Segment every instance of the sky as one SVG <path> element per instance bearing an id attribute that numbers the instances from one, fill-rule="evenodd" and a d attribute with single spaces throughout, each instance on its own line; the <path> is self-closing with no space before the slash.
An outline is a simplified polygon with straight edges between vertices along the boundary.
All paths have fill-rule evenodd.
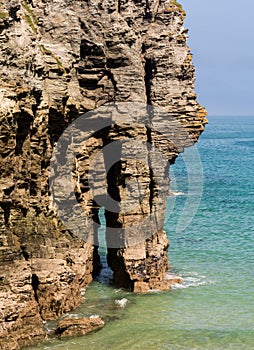
<path id="1" fill-rule="evenodd" d="M 196 70 L 196 91 L 198 95 L 198 101 L 208 109 L 209 115 L 226 115 L 231 116 L 235 115 L 239 116 L 250 115 L 254 116 L 254 0 L 179 0 L 187 14 L 185 21 L 185 27 L 189 29 L 189 35 L 188 44 L 193 54 L 193 60 Z"/>

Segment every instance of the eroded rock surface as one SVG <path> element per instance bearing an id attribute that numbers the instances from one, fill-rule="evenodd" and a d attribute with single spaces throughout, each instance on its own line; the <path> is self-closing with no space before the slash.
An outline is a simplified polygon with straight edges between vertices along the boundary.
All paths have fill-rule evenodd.
<path id="1" fill-rule="evenodd" d="M 206 123 L 205 110 L 197 103 L 194 88 L 194 70 L 189 49 L 186 44 L 187 32 L 183 27 L 184 11 L 175 1 L 141 0 L 102 1 L 44 0 L 1 0 L 0 7 L 0 119 L 1 123 L 0 146 L 0 169 L 1 173 L 0 202 L 0 349 L 16 349 L 40 340 L 44 337 L 42 320 L 57 318 L 77 306 L 81 301 L 80 290 L 92 280 L 93 267 L 99 262 L 94 246 L 74 235 L 59 219 L 49 194 L 49 167 L 53 147 L 62 133 L 70 123 L 84 113 L 110 102 L 133 102 L 147 104 L 160 108 L 166 114 L 150 114 L 155 130 L 168 124 L 167 115 L 177 121 L 188 132 L 188 139 L 181 129 L 174 130 L 179 145 L 146 127 L 140 122 L 140 126 L 112 122 L 112 126 L 103 134 L 98 134 L 89 140 L 80 153 L 75 172 L 78 182 L 76 195 L 88 217 L 98 222 L 98 204 L 87 186 L 86 176 L 92 155 L 113 141 L 130 137 L 156 145 L 171 163 L 184 147 L 196 142 Z M 166 276 L 168 265 L 167 251 L 169 243 L 163 228 L 165 204 L 168 187 L 168 164 L 165 164 L 160 189 L 156 186 L 156 160 L 150 157 L 149 150 L 131 160 L 126 156 L 134 151 L 121 145 L 119 149 L 119 161 L 106 178 L 97 180 L 99 186 L 103 181 L 109 192 L 119 203 L 119 214 L 113 214 L 107 210 L 105 214 L 108 227 L 123 229 L 155 212 L 157 225 L 152 235 L 134 246 L 108 249 L 108 259 L 116 284 L 141 292 L 151 289 L 169 290 L 170 282 Z M 143 188 L 142 200 L 134 210 L 124 211 L 121 207 L 129 180 L 134 180 L 138 187 Z M 110 229 L 107 233 L 108 243 L 112 239 Z M 137 191 L 136 198 L 141 198 Z M 107 169 L 107 158 L 104 165 Z"/>

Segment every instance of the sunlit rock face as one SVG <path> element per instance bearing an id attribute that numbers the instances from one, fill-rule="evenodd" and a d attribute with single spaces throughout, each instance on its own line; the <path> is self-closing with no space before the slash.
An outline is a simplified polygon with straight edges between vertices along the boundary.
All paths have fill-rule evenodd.
<path id="1" fill-rule="evenodd" d="M 167 250 L 169 243 L 163 228 L 166 196 L 168 192 L 168 173 L 169 165 L 183 148 L 196 142 L 206 123 L 206 111 L 197 103 L 194 88 L 194 71 L 191 54 L 186 44 L 187 32 L 183 26 L 185 13 L 176 1 L 97 0 L 93 1 L 55 0 L 48 1 L 40 0 L 2 0 L 0 4 L 0 128 L 0 166 L 1 170 L 0 201 L 0 349 L 15 349 L 39 341 L 45 337 L 42 321 L 57 318 L 76 307 L 81 301 L 81 289 L 92 281 L 92 274 L 97 272 L 99 265 L 97 250 L 91 243 L 74 233 L 64 220 L 60 219 L 49 190 L 50 161 L 54 147 L 68 125 L 83 114 L 110 103 L 129 103 L 154 106 L 144 113 L 149 123 L 144 123 L 144 115 L 137 113 L 135 124 L 111 115 L 111 125 L 104 130 L 97 132 L 81 146 L 73 172 L 75 194 L 77 202 L 90 220 L 98 224 L 98 212 L 100 205 L 87 184 L 87 175 L 93 155 L 113 142 L 119 141 L 118 162 L 111 168 L 106 152 L 97 172 L 102 174 L 94 181 L 93 188 L 105 188 L 117 203 L 118 211 L 105 210 L 105 219 L 107 224 L 106 239 L 108 243 L 108 262 L 113 272 L 115 283 L 137 292 L 146 292 L 151 289 L 168 290 L 173 280 L 166 277 L 168 266 Z M 150 214 L 156 223 L 147 229 L 150 233 L 135 243 L 128 244 L 131 236 L 139 237 L 147 228 L 142 226 L 142 232 L 132 232 L 130 228 L 135 223 L 143 222 Z M 142 149 L 126 146 L 120 142 L 126 138 L 142 142 L 148 146 Z M 166 160 L 163 164 L 153 157 L 149 145 L 155 146 Z M 97 224 L 84 227 L 96 239 Z M 163 130 L 168 130 L 168 125 L 173 125 L 173 131 L 163 134 Z M 65 192 L 58 191 L 57 196 L 61 199 Z M 130 183 L 134 183 L 134 189 L 127 191 Z M 126 197 L 129 205 L 126 211 Z M 126 230 L 128 237 L 123 236 Z"/>

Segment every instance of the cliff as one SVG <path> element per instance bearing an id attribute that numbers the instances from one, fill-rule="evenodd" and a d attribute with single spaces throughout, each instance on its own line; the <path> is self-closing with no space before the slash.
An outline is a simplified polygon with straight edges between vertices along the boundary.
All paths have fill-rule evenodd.
<path id="1" fill-rule="evenodd" d="M 165 277 L 168 266 L 167 250 L 169 245 L 163 226 L 166 197 L 168 190 L 168 173 L 169 165 L 183 148 L 196 142 L 206 123 L 206 111 L 197 103 L 194 88 L 194 71 L 191 54 L 186 44 L 187 32 L 183 27 L 185 13 L 177 1 L 139 0 L 76 1 L 72 0 L 0 0 L 0 115 L 1 121 L 0 144 L 0 166 L 1 170 L 0 203 L 0 349 L 16 349 L 44 338 L 43 321 L 57 318 L 76 307 L 81 301 L 81 289 L 92 281 L 99 265 L 96 242 L 87 241 L 85 233 L 91 234 L 95 241 L 99 223 L 98 214 L 101 196 L 94 190 L 105 188 L 118 205 L 115 212 L 106 207 L 105 216 L 107 224 L 108 262 L 114 274 L 114 282 L 137 292 L 145 292 L 151 289 L 168 290 L 171 282 Z M 107 127 L 93 134 L 79 149 L 73 177 L 75 182 L 75 207 L 80 206 L 92 224 L 83 225 L 84 235 L 76 233 L 65 220 L 66 212 L 60 217 L 55 204 L 64 205 L 66 192 L 58 189 L 54 201 L 49 189 L 49 180 L 52 168 L 51 159 L 53 148 L 70 123 L 92 110 L 103 107 L 106 103 L 113 103 L 117 105 Z M 117 162 L 111 166 L 107 151 L 97 172 L 100 176 L 94 180 L 93 189 L 88 186 L 87 175 L 93 155 L 116 142 Z M 135 185 L 132 198 L 139 199 L 127 211 L 124 206 L 128 184 L 134 181 Z M 130 138 L 145 143 L 147 148 L 127 147 L 120 141 Z M 121 119 L 130 105 L 136 113 L 134 125 L 131 119 Z M 158 162 L 158 157 L 149 150 L 154 145 L 167 161 Z M 131 236 L 137 237 L 147 228 L 145 235 L 134 244 L 127 243 Z M 153 218 L 145 226 L 141 225 L 148 216 Z M 133 233 L 133 223 L 141 223 Z M 154 109 L 139 107 L 150 104 Z M 99 109 L 101 118 L 106 116 Z M 156 223 L 148 228 L 150 222 Z"/>

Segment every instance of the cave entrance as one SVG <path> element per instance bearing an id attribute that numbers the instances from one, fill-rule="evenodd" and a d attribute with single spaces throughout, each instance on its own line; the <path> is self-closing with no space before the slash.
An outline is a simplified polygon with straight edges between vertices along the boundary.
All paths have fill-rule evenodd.
<path id="1" fill-rule="evenodd" d="M 106 225 L 105 208 L 100 206 L 97 213 L 97 221 L 100 225 L 97 231 L 96 236 L 96 240 L 95 238 L 96 245 L 94 245 L 94 270 L 93 274 L 94 280 L 105 283 L 109 283 L 113 278 L 113 272 L 109 266 L 107 260 L 107 255 L 108 253 L 106 239 Z"/>

